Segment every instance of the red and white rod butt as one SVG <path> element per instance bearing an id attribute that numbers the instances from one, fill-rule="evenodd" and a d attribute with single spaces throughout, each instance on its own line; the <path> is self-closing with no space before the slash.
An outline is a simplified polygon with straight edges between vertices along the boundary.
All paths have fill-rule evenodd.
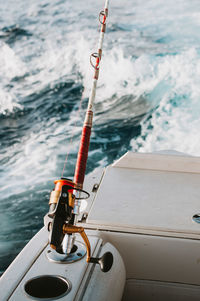
<path id="1" fill-rule="evenodd" d="M 90 141 L 91 130 L 92 126 L 93 112 L 91 111 L 87 111 L 87 113 L 86 117 L 82 131 L 81 141 L 80 143 L 78 155 L 76 165 L 75 173 L 74 178 L 74 182 L 78 188 L 82 188 L 82 187 L 84 180 L 86 168 L 88 154 Z"/>

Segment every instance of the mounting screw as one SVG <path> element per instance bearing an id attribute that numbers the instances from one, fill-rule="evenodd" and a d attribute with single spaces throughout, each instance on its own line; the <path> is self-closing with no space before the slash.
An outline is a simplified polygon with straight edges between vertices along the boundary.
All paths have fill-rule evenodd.
<path id="1" fill-rule="evenodd" d="M 194 215 L 193 214 L 193 219 L 196 223 L 200 223 L 200 214 L 199 213 Z"/>
<path id="2" fill-rule="evenodd" d="M 99 184 L 95 183 L 97 184 L 94 184 L 92 191 L 92 192 L 96 192 L 98 190 Z"/>

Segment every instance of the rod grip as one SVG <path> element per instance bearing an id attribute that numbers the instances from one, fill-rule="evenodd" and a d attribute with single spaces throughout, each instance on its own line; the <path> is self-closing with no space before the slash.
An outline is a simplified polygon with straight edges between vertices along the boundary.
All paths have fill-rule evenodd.
<path id="1" fill-rule="evenodd" d="M 79 151 L 76 164 L 74 179 L 74 181 L 77 187 L 82 188 L 82 183 L 83 185 L 84 179 L 88 155 L 89 146 L 90 142 L 91 128 L 90 126 L 84 126 L 82 130 L 81 142 L 80 143 Z"/>

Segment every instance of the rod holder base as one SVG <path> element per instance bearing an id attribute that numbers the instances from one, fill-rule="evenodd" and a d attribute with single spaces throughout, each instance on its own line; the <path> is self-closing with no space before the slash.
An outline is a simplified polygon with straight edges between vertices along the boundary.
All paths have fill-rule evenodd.
<path id="1" fill-rule="evenodd" d="M 85 256 L 86 252 L 86 247 L 80 242 L 76 241 L 70 254 L 62 254 L 57 252 L 49 246 L 48 247 L 46 253 L 46 255 L 49 261 L 63 264 L 72 263 L 82 259 Z"/>

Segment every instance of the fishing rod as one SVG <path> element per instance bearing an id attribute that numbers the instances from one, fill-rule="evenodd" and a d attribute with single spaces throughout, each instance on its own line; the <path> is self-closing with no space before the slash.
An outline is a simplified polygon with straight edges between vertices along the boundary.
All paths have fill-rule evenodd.
<path id="1" fill-rule="evenodd" d="M 88 155 L 90 140 L 93 118 L 93 106 L 95 99 L 96 93 L 97 83 L 99 76 L 99 71 L 102 54 L 103 45 L 104 37 L 106 29 L 106 21 L 108 14 L 108 8 L 109 0 L 106 0 L 104 10 L 100 12 L 99 16 L 99 20 L 101 24 L 101 28 L 98 47 L 98 52 L 91 54 L 90 58 L 90 62 L 94 69 L 94 74 L 92 87 L 90 96 L 89 98 L 87 110 L 83 127 L 82 132 L 81 140 L 78 155 L 76 165 L 74 178 L 74 182 L 78 188 L 82 188 L 84 180 Z M 93 63 L 93 59 L 95 59 L 95 64 Z"/>
<path id="2" fill-rule="evenodd" d="M 100 34 L 97 52 L 91 54 L 90 58 L 90 62 L 94 69 L 93 81 L 84 122 L 82 132 L 73 181 L 65 178 L 62 178 L 54 182 L 55 183 L 55 187 L 50 196 L 49 207 L 49 212 L 45 217 L 45 224 L 50 233 L 49 238 L 50 246 L 55 252 L 52 260 L 52 255 L 47 254 L 47 257 L 51 260 L 56 261 L 69 262 L 77 260 L 73 255 L 78 245 L 74 246 L 75 234 L 79 233 L 83 239 L 86 247 L 87 255 L 86 261 L 88 262 L 100 264 L 101 270 L 105 272 L 109 271 L 112 266 L 113 260 L 113 255 L 109 252 L 105 253 L 101 258 L 95 258 L 91 257 L 91 250 L 90 243 L 83 227 L 76 226 L 77 218 L 80 206 L 80 200 L 84 198 L 85 199 L 89 197 L 89 193 L 88 193 L 82 189 L 85 175 L 88 155 L 93 118 L 93 105 L 95 100 L 100 64 L 102 56 L 103 42 L 106 29 L 106 22 L 108 15 L 108 8 L 109 0 L 105 0 L 104 10 L 101 11 L 99 15 L 99 21 L 101 24 Z M 80 251 L 78 254 L 82 254 Z"/>

